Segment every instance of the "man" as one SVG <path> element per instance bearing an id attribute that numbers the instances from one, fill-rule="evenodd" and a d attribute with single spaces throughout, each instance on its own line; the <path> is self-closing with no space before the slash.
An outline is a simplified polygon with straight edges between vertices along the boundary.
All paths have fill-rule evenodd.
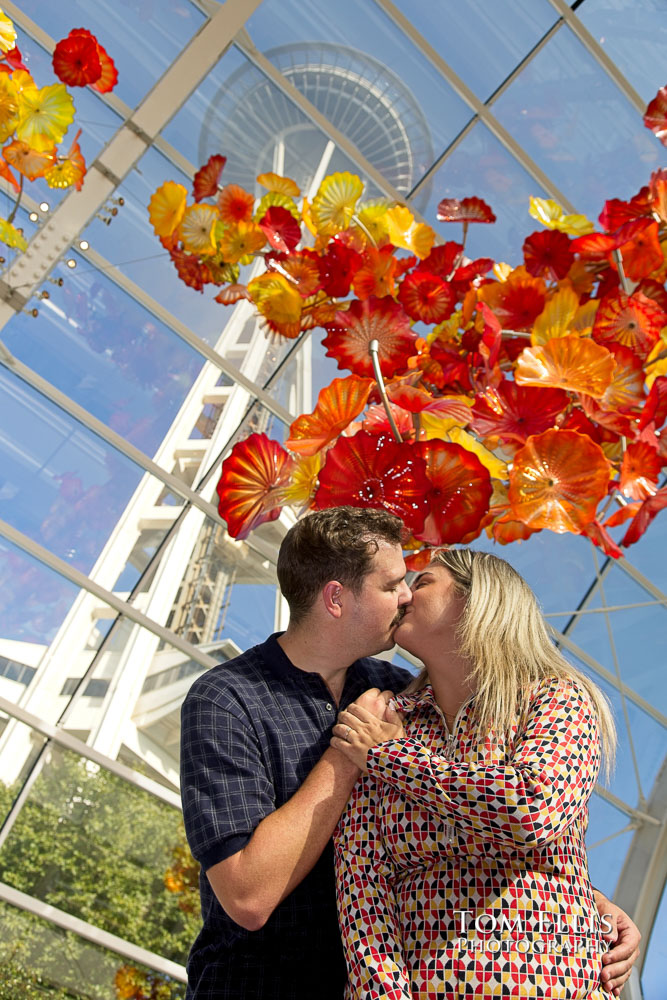
<path id="1" fill-rule="evenodd" d="M 356 700 L 382 718 L 386 704 L 378 689 L 400 690 L 410 678 L 404 670 L 367 656 L 392 647 L 394 630 L 410 597 L 401 545 L 403 525 L 385 511 L 347 507 L 320 511 L 301 520 L 287 533 L 279 553 L 278 580 L 291 612 L 287 630 L 196 679 L 183 705 L 181 775 L 185 825 L 192 853 L 202 866 L 200 886 L 204 924 L 188 959 L 188 1000 L 264 997 L 274 1000 L 342 1000 L 345 972 L 337 925 L 331 836 L 360 771 L 328 743 L 337 712 Z M 638 938 L 630 921 L 625 929 L 625 945 L 615 957 L 614 978 L 625 979 Z"/>

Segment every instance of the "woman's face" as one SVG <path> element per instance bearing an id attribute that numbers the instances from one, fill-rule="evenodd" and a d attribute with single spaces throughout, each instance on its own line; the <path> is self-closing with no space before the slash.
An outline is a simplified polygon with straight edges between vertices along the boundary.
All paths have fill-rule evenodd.
<path id="1" fill-rule="evenodd" d="M 405 609 L 405 614 L 394 634 L 395 642 L 423 660 L 429 658 L 427 653 L 454 651 L 457 645 L 456 626 L 465 608 L 465 599 L 456 592 L 453 578 L 445 567 L 435 562 L 419 575 L 411 585 L 412 601 Z"/>

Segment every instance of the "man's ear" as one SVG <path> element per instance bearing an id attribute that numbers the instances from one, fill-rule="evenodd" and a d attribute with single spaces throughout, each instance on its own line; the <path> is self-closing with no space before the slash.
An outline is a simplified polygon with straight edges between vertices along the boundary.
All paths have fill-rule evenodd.
<path id="1" fill-rule="evenodd" d="M 343 588 L 341 583 L 334 580 L 327 583 L 324 587 L 322 593 L 323 600 L 326 611 L 334 618 L 340 618 L 342 615 L 342 594 Z"/>

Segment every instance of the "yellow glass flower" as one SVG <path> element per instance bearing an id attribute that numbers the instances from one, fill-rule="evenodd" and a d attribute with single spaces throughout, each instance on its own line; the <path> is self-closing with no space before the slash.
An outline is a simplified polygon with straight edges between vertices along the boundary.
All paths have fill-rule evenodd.
<path id="1" fill-rule="evenodd" d="M 254 222 L 239 221 L 236 225 L 232 225 L 226 228 L 219 244 L 219 250 L 223 259 L 229 263 L 248 263 L 244 258 L 253 259 L 249 256 L 259 251 L 266 244 L 266 235 Z"/>
<path id="2" fill-rule="evenodd" d="M 423 223 L 416 223 L 413 215 L 407 207 L 402 205 L 396 205 L 387 212 L 385 218 L 388 229 L 389 240 L 394 246 L 406 249 L 422 259 L 429 255 L 434 244 L 436 236 L 435 231 L 429 226 Z"/>
<path id="3" fill-rule="evenodd" d="M 170 237 L 182 220 L 185 209 L 187 197 L 187 192 L 185 187 L 172 181 L 167 181 L 158 188 L 152 196 L 149 203 L 149 218 L 157 237 Z"/>
<path id="4" fill-rule="evenodd" d="M 179 228 L 179 233 L 185 249 L 192 253 L 215 253 L 216 247 L 214 231 L 219 218 L 217 208 L 206 204 L 195 204 L 185 209 Z"/>
<path id="5" fill-rule="evenodd" d="M 459 427 L 453 427 L 449 432 L 449 439 L 477 456 L 480 461 L 488 470 L 492 478 L 502 480 L 506 479 L 508 475 L 507 466 L 496 455 L 470 434 Z"/>
<path id="6" fill-rule="evenodd" d="M 279 175 L 273 172 L 260 174 L 257 178 L 257 182 L 271 192 L 276 192 L 292 198 L 297 198 L 300 194 L 300 190 L 295 181 L 290 178 Z"/>
<path id="7" fill-rule="evenodd" d="M 20 102 L 19 121 L 16 131 L 17 137 L 28 144 L 34 149 L 43 150 L 60 143 L 64 135 L 74 118 L 75 110 L 72 99 L 63 84 L 55 84 L 38 89 L 27 88 L 20 93 Z"/>
<path id="8" fill-rule="evenodd" d="M 2 73 L 0 76 L 0 142 L 4 142 L 14 131 L 18 122 L 19 100 L 17 92 L 11 78 L 8 74 Z"/>
<path id="9" fill-rule="evenodd" d="M 594 224 L 583 215 L 577 214 L 566 214 L 558 203 L 553 200 L 537 198 L 530 196 L 529 214 L 547 228 L 561 231 L 570 235 L 577 236 L 592 233 L 595 229 Z"/>
<path id="10" fill-rule="evenodd" d="M 0 240 L 8 246 L 24 251 L 27 249 L 28 243 L 22 234 L 12 225 L 4 219 L 0 219 Z"/>
<path id="11" fill-rule="evenodd" d="M 254 215 L 255 221 L 260 221 L 263 217 L 269 208 L 276 206 L 284 207 L 290 212 L 297 222 L 302 218 L 298 208 L 292 198 L 285 194 L 277 191 L 269 191 L 259 202 Z"/>
<path id="12" fill-rule="evenodd" d="M 70 160 L 66 159 L 56 163 L 44 173 L 44 178 L 49 187 L 54 188 L 66 188 L 75 183 L 80 176 L 73 163 Z"/>
<path id="13" fill-rule="evenodd" d="M 332 236 L 349 227 L 357 202 L 363 191 L 363 184 L 359 177 L 348 172 L 341 172 L 327 176 L 323 181 L 310 207 L 311 220 L 320 236 Z"/>
<path id="14" fill-rule="evenodd" d="M 314 494 L 318 484 L 318 475 L 324 460 L 323 452 L 319 452 L 314 455 L 301 458 L 295 462 L 289 484 L 283 491 L 284 503 L 303 506 L 308 505 Z"/>
<path id="15" fill-rule="evenodd" d="M 579 298 L 571 287 L 562 287 L 550 298 L 541 314 L 536 319 L 531 336 L 531 342 L 533 346 L 537 344 L 546 344 L 549 340 L 565 336 L 572 332 L 572 325 L 579 306 Z"/>
<path id="16" fill-rule="evenodd" d="M 31 74 L 26 70 L 15 70 L 11 77 L 12 83 L 17 94 L 20 95 L 28 91 L 37 91 L 37 86 Z"/>
<path id="17" fill-rule="evenodd" d="M 17 35 L 16 30 L 11 19 L 0 10 L 0 51 L 4 53 L 11 51 L 15 47 Z"/>
<path id="18" fill-rule="evenodd" d="M 365 237 L 377 247 L 381 246 L 388 242 L 389 236 L 386 214 L 392 203 L 387 200 L 376 200 L 362 203 L 354 214 L 353 221 L 361 230 Z"/>
<path id="19" fill-rule="evenodd" d="M 298 323 L 300 319 L 303 301 L 301 295 L 282 275 L 273 273 L 265 273 L 251 280 L 248 285 L 248 291 L 259 312 L 268 319 L 278 324 L 287 324 Z"/>

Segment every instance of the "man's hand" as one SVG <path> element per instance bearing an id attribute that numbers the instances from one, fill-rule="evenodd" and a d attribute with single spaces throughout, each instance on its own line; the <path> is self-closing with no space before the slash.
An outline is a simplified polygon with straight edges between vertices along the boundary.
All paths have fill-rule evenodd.
<path id="1" fill-rule="evenodd" d="M 339 713 L 337 724 L 333 728 L 331 746 L 338 750 L 365 773 L 368 749 L 388 740 L 399 739 L 404 735 L 401 717 L 388 704 L 392 692 L 380 692 L 376 688 L 366 692 L 346 709 Z"/>
<path id="2" fill-rule="evenodd" d="M 594 890 L 596 904 L 601 918 L 607 917 L 603 924 L 603 938 L 613 947 L 603 957 L 602 983 L 604 988 L 618 997 L 624 984 L 629 977 L 634 963 L 639 955 L 639 944 L 641 935 L 637 927 L 627 914 L 603 895 L 599 890 Z M 604 932 L 610 922 L 613 927 L 609 933 Z"/>

